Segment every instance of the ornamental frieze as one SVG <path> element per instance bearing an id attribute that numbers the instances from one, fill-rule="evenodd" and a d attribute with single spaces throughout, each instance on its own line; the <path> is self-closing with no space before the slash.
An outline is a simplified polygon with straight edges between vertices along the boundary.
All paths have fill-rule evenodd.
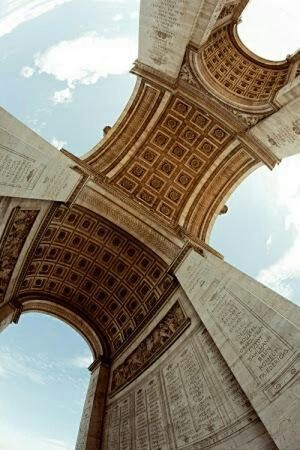
<path id="1" fill-rule="evenodd" d="M 190 319 L 187 318 L 179 302 L 176 302 L 169 311 L 146 338 L 138 346 L 125 360 L 125 361 L 114 369 L 112 376 L 112 380 L 111 391 L 114 392 L 122 388 L 129 383 L 154 362 L 170 345 L 190 323 Z"/>
<path id="2" fill-rule="evenodd" d="M 5 294 L 14 269 L 26 239 L 39 212 L 35 210 L 23 210 L 17 207 L 13 209 L 10 216 L 2 237 L 0 245 L 0 304 L 4 301 Z"/>

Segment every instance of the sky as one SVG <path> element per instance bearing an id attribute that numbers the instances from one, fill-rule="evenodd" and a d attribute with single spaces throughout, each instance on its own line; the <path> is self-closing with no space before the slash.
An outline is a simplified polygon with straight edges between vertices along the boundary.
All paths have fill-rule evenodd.
<path id="1" fill-rule="evenodd" d="M 136 79 L 128 73 L 137 55 L 138 17 L 139 2 L 135 0 L 0 0 L 0 105 L 59 148 L 63 147 L 81 156 L 100 140 L 104 126 L 114 124 L 130 96 Z M 86 343 L 75 331 L 60 321 L 44 315 L 31 313 L 22 316 L 17 326 L 11 326 L 0 335 L 0 450 L 73 450 L 89 378 L 88 366 L 92 356 Z M 222 253 L 227 261 L 300 305 L 300 155 L 285 160 L 273 171 L 263 168 L 259 169 L 241 184 L 228 201 L 229 213 L 218 218 L 212 232 L 210 244 Z M 246 46 L 267 59 L 281 60 L 296 51 L 300 44 L 300 0 L 251 0 L 238 29 L 239 35 Z"/>

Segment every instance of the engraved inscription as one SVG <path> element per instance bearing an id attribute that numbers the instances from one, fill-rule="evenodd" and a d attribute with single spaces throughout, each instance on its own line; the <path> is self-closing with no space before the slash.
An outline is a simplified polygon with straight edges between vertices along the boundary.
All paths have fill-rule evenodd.
<path id="1" fill-rule="evenodd" d="M 291 347 L 280 336 L 252 311 L 243 304 L 239 298 L 227 289 L 224 289 L 215 295 L 210 303 L 210 312 L 215 322 L 221 329 L 225 336 L 229 339 L 236 350 L 253 376 L 260 385 L 272 379 L 287 363 L 294 353 Z M 248 292 L 247 295 L 252 295 Z"/>
<path id="2" fill-rule="evenodd" d="M 115 450 L 120 448 L 119 432 L 120 424 L 120 413 L 121 405 L 119 404 L 115 404 L 111 410 L 110 409 L 109 420 L 110 432 L 108 438 L 108 450 Z"/>
<path id="3" fill-rule="evenodd" d="M 0 183 L 2 195 L 25 198 L 33 198 L 55 200 L 66 200 L 70 195 L 80 181 L 82 177 L 79 173 L 70 168 L 70 160 L 58 151 L 45 147 L 42 152 L 40 148 L 34 147 L 7 132 L 0 127 Z M 41 145 L 47 145 L 42 141 Z"/>
<path id="4" fill-rule="evenodd" d="M 149 56 L 155 65 L 160 66 L 167 62 L 167 55 L 173 45 L 177 30 L 181 27 L 181 22 L 184 15 L 184 10 L 185 4 L 184 0 L 163 0 L 157 1 L 153 0 L 152 5 L 152 14 L 153 26 L 149 33 L 153 45 L 149 51 Z"/>
<path id="5" fill-rule="evenodd" d="M 278 127 L 275 129 L 277 130 L 272 132 L 272 135 L 267 135 L 268 142 L 273 146 L 278 147 L 278 148 L 286 144 L 293 144 L 299 139 L 300 131 L 300 119 L 292 122 L 290 126 L 286 125 L 284 126 Z"/>
<path id="6" fill-rule="evenodd" d="M 226 423 L 228 424 L 233 420 L 248 414 L 251 409 L 250 402 L 242 390 L 212 339 L 207 330 L 203 327 L 200 332 L 196 334 L 195 341 L 201 353 L 201 358 L 203 359 L 203 363 L 206 367 L 210 377 L 213 381 L 214 387 L 222 386 L 222 392 L 221 394 L 226 400 L 221 407 L 222 414 Z M 205 351 L 201 352 L 201 349 L 205 349 Z"/>
<path id="7" fill-rule="evenodd" d="M 0 145 L 0 185 L 3 185 L 16 188 L 21 188 L 27 190 L 32 190 L 41 176 L 46 167 L 45 164 L 36 163 L 34 159 L 16 152 Z"/>
<path id="8" fill-rule="evenodd" d="M 159 386 L 159 381 L 157 377 L 153 377 L 146 385 L 146 394 L 148 411 L 149 429 L 150 440 L 151 446 L 151 450 L 160 450 L 167 447 L 167 440 L 166 431 L 164 427 L 163 412 L 161 402 L 161 396 Z"/>
<path id="9" fill-rule="evenodd" d="M 127 409 L 134 411 L 131 424 L 134 437 L 132 450 L 168 450 L 172 448 L 189 450 L 208 447 L 224 439 L 229 439 L 241 432 L 248 427 L 252 427 L 258 420 L 257 416 L 203 324 L 193 336 L 189 338 L 167 358 L 160 368 L 156 369 L 120 399 L 112 402 L 106 426 L 108 434 L 107 445 L 108 450 L 121 450 L 128 448 L 112 438 L 112 434 L 117 435 L 117 428 L 115 422 L 120 423 L 121 405 L 125 402 L 131 402 L 132 406 Z M 169 433 L 172 433 L 172 447 Z M 117 417 L 114 423 L 113 418 Z"/>
<path id="10" fill-rule="evenodd" d="M 161 386 L 158 372 L 156 374 L 133 390 L 133 395 L 130 394 L 115 402 L 109 407 L 105 425 L 105 449 L 110 450 L 165 450 L 169 449 L 169 442 L 166 419 L 166 413 L 163 407 L 161 391 Z M 133 444 L 131 443 L 132 431 L 135 438 Z M 134 414 L 129 413 L 134 410 Z"/>
<path id="11" fill-rule="evenodd" d="M 190 296 L 201 296 L 201 303 L 204 304 L 205 303 L 205 299 L 208 295 L 203 296 L 210 287 L 216 288 L 220 281 L 216 279 L 214 271 L 212 267 L 204 259 L 202 264 L 200 265 L 197 260 L 191 260 L 191 263 L 185 267 L 182 277 L 179 270 L 179 278 L 182 286 L 188 291 Z"/>
<path id="12" fill-rule="evenodd" d="M 135 393 L 135 430 L 136 448 L 143 450 L 150 450 L 149 433 L 148 427 L 147 408 L 146 402 L 145 393 L 144 389 L 140 388 Z"/>
<path id="13" fill-rule="evenodd" d="M 120 448 L 123 450 L 131 450 L 131 434 L 130 413 L 130 408 L 129 399 L 127 398 L 121 403 L 120 408 Z"/>
<path id="14" fill-rule="evenodd" d="M 167 366 L 164 371 L 165 384 L 170 405 L 170 410 L 174 425 L 174 430 L 178 444 L 181 445 L 194 441 L 211 434 L 222 428 L 224 425 L 221 415 L 213 396 L 213 393 L 202 371 L 194 349 L 191 345 L 181 351 L 176 360 L 176 364 L 172 363 Z"/>

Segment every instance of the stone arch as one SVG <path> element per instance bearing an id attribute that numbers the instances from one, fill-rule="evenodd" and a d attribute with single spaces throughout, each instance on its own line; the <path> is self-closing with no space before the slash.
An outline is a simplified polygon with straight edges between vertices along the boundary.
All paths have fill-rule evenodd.
<path id="1" fill-rule="evenodd" d="M 235 173 L 235 176 L 228 180 L 228 182 L 214 195 L 212 183 L 207 183 L 207 189 L 195 196 L 193 205 L 190 209 L 190 213 L 186 220 L 186 227 L 190 235 L 195 236 L 207 244 L 209 244 L 212 231 L 216 221 L 219 216 L 222 209 L 232 194 L 242 183 L 246 179 L 259 168 L 263 166 L 261 163 L 249 161 L 240 170 Z M 206 209 L 203 205 L 203 201 L 206 201 Z M 211 202 L 206 200 L 213 198 Z M 198 208 L 200 204 L 203 208 Z"/>
<path id="2" fill-rule="evenodd" d="M 238 35 L 236 23 L 229 23 L 216 28 L 211 34 L 209 38 L 200 51 L 192 54 L 193 64 L 195 68 L 196 75 L 200 82 L 216 97 L 220 100 L 234 107 L 244 109 L 245 111 L 266 113 L 274 110 L 272 102 L 277 92 L 287 83 L 289 74 L 290 61 L 286 60 L 277 62 L 275 61 L 269 61 L 256 55 L 243 44 Z"/>
<path id="3" fill-rule="evenodd" d="M 22 301 L 21 315 L 26 313 L 35 312 L 49 315 L 61 320 L 71 327 L 82 336 L 88 345 L 93 355 L 94 361 L 104 355 L 105 347 L 99 335 L 88 322 L 70 309 L 60 304 L 48 299 L 43 299 L 42 296 L 38 298 L 29 298 Z"/>
<path id="4" fill-rule="evenodd" d="M 103 421 L 110 368 L 110 362 L 107 356 L 107 350 L 105 342 L 102 340 L 101 331 L 95 330 L 93 326 L 79 314 L 63 304 L 56 302 L 54 298 L 42 295 L 20 297 L 12 302 L 5 305 L 0 310 L 0 331 L 13 322 L 17 324 L 21 314 L 32 313 L 37 313 L 44 314 L 55 317 L 69 326 L 84 339 L 90 350 L 93 357 L 93 361 L 88 368 L 90 372 L 90 378 L 87 389 L 85 401 L 82 411 L 80 425 L 78 430 L 76 448 L 78 450 L 83 450 L 101 448 Z"/>

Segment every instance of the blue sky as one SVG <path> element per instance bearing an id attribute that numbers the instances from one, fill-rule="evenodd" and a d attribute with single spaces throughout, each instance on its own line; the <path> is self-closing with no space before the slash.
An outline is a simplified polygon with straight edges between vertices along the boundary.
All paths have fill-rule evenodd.
<path id="1" fill-rule="evenodd" d="M 91 351 L 82 337 L 66 324 L 54 318 L 42 314 L 28 313 L 23 315 L 18 326 L 12 326 L 5 330 L 1 336 L 0 355 L 0 450 L 73 450 L 75 442 L 86 391 L 89 380 L 89 373 L 87 369 L 92 359 Z"/>
<path id="2" fill-rule="evenodd" d="M 135 0 L 0 0 L 0 105 L 58 147 L 63 146 L 77 155 L 85 154 L 101 137 L 104 126 L 113 124 L 123 109 L 133 89 L 135 77 L 128 72 L 137 54 L 138 16 L 139 3 Z M 0 346 L 0 450 L 73 450 L 89 375 L 86 368 L 90 359 L 89 349 L 83 339 L 70 328 L 58 320 L 37 314 L 28 314 L 22 317 L 18 326 L 11 326 L 1 335 Z M 218 219 L 212 233 L 211 244 L 225 255 L 226 260 L 300 304 L 300 156 L 287 159 L 273 173 L 264 168 L 254 172 L 228 200 L 229 212 Z M 263 57 L 279 60 L 298 49 L 300 41 L 299 0 L 252 0 L 239 27 L 239 33 L 245 44 Z"/>

